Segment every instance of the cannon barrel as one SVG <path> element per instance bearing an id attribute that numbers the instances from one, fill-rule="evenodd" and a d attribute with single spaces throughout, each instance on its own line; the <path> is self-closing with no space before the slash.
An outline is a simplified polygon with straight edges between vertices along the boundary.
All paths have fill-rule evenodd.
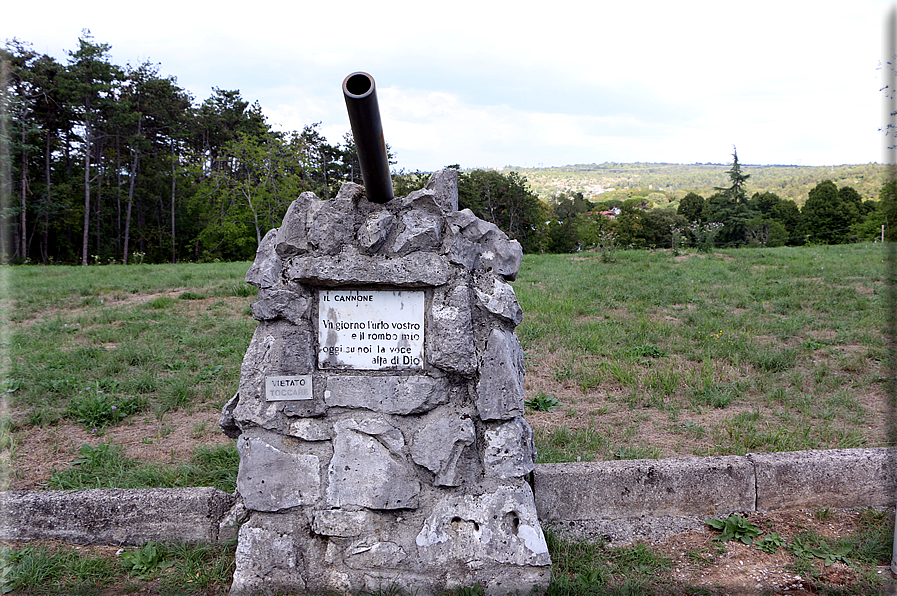
<path id="1" fill-rule="evenodd" d="M 382 127 L 374 79 L 366 72 L 355 72 L 345 77 L 342 87 L 361 170 L 362 177 L 368 200 L 375 203 L 386 203 L 394 197 L 394 193 L 390 174 L 388 158 Z"/>

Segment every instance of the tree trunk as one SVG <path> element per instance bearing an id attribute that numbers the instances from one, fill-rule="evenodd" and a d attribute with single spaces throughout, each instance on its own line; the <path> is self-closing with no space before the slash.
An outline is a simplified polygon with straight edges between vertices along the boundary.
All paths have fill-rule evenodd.
<path id="1" fill-rule="evenodd" d="M 85 170 L 84 174 L 85 194 L 84 216 L 82 240 L 82 251 L 81 266 L 88 266 L 88 251 L 89 233 L 90 211 L 90 154 L 91 150 L 90 127 L 89 125 L 85 127 Z"/>
<path id="2" fill-rule="evenodd" d="M 121 218 L 122 213 L 121 206 L 121 170 L 120 163 L 121 159 L 120 150 L 120 140 L 117 136 L 116 141 L 116 212 L 117 216 L 116 221 L 116 247 L 121 250 L 122 233 Z"/>
<path id="3" fill-rule="evenodd" d="M 130 227 L 134 191 L 136 176 L 138 168 L 139 153 L 135 150 L 132 162 L 130 174 L 130 179 L 126 211 L 124 237 L 123 262 L 124 266 L 128 264 L 128 258 Z"/>
<path id="4" fill-rule="evenodd" d="M 27 213 L 26 196 L 27 186 L 26 182 L 27 178 L 27 154 L 25 132 L 26 128 L 23 121 L 21 128 L 21 142 L 22 146 L 20 197 L 21 220 L 20 256 L 24 262 L 27 257 Z"/>
<path id="5" fill-rule="evenodd" d="M 176 247 L 175 224 L 175 206 L 176 184 L 176 162 L 175 143 L 172 138 L 171 169 L 171 202 L 170 206 L 171 210 L 171 262 L 176 263 Z"/>
<path id="6" fill-rule="evenodd" d="M 8 103 L 8 64 L 6 60 L 0 60 L 0 209 L 7 209 L 12 189 L 11 174 L 11 164 L 8 139 L 8 113 L 6 109 Z M 8 233 L 7 226 L 0 225 L 0 262 L 5 262 L 5 255 L 8 239 Z"/>
<path id="7" fill-rule="evenodd" d="M 102 227 L 101 206 L 103 185 L 104 171 L 102 163 L 102 158 L 105 151 L 103 139 L 101 137 L 97 143 L 98 163 L 97 161 L 98 177 L 98 183 L 95 201 L 95 210 L 94 223 L 96 230 L 95 239 L 97 256 L 102 255 L 101 237 Z"/>
<path id="8" fill-rule="evenodd" d="M 47 129 L 45 144 L 45 180 L 46 188 L 44 218 L 44 228 L 42 232 L 41 247 L 41 255 L 42 263 L 46 265 L 48 261 L 49 219 L 49 213 L 52 202 L 51 183 L 51 133 Z"/>

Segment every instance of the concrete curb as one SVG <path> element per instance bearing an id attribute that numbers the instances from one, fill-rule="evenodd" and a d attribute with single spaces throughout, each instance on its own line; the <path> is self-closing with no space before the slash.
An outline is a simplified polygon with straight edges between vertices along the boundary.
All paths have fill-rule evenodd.
<path id="1" fill-rule="evenodd" d="M 893 507 L 897 501 L 897 448 L 877 448 L 768 453 L 717 457 L 537 465 L 534 474 L 534 492 L 540 520 L 563 535 L 575 538 L 600 537 L 609 542 L 630 542 L 637 539 L 657 539 L 682 531 L 701 528 L 705 518 L 740 512 L 816 508 Z"/>
<path id="2" fill-rule="evenodd" d="M 168 489 L 120 489 L 73 491 L 22 491 L 0 492 L 0 540 L 17 541 L 52 539 L 79 544 L 141 545 L 151 541 L 217 542 L 221 538 L 219 528 L 236 501 L 236 497 L 210 487 Z"/>
<path id="3" fill-rule="evenodd" d="M 706 517 L 741 512 L 812 508 L 894 507 L 897 497 L 897 448 L 877 448 L 770 453 L 733 456 L 536 465 L 533 482 L 537 510 L 541 522 L 567 536 L 577 538 L 601 537 L 608 542 L 623 543 L 639 539 L 656 539 L 683 531 L 701 528 Z M 142 544 L 148 541 L 218 542 L 234 538 L 232 528 L 242 506 L 235 497 L 209 487 L 173 489 L 0 492 L 0 541 L 53 539 L 82 544 Z"/>

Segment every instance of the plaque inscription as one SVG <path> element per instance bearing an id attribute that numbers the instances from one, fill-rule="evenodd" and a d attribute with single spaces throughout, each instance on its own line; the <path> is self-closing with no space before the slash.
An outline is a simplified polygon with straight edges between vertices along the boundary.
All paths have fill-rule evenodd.
<path id="1" fill-rule="evenodd" d="M 391 369 L 423 369 L 424 321 L 424 291 L 344 290 L 320 290 L 318 298 L 319 329 L 318 340 L 318 363 L 320 368 L 344 368 L 368 370 Z"/>
<path id="2" fill-rule="evenodd" d="M 313 399 L 312 386 L 312 379 L 311 375 L 299 375 L 297 376 L 270 376 L 265 378 L 266 401 L 309 400 Z"/>

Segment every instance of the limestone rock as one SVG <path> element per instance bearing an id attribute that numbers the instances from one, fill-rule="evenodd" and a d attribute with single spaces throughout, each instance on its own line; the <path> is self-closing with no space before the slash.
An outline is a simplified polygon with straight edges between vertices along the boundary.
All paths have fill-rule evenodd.
<path id="1" fill-rule="evenodd" d="M 235 571 L 230 592 L 230 596 L 252 596 L 262 591 L 262 585 L 269 592 L 291 592 L 297 589 L 304 591 L 306 586 L 300 574 L 297 574 L 297 560 L 293 543 L 289 533 L 284 533 L 268 528 L 254 527 L 248 523 L 240 527 L 238 544 L 235 555 Z"/>
<path id="2" fill-rule="evenodd" d="M 369 215 L 358 229 L 357 236 L 359 246 L 368 250 L 374 252 L 380 249 L 395 224 L 395 217 L 387 211 L 379 211 Z"/>
<path id="3" fill-rule="evenodd" d="M 251 304 L 251 311 L 254 318 L 260 321 L 284 318 L 295 325 L 300 325 L 305 321 L 304 317 L 309 307 L 309 300 L 292 291 L 284 289 L 268 289 L 264 288 L 259 291 L 259 300 Z"/>
<path id="4" fill-rule="evenodd" d="M 415 434 L 411 449 L 411 455 L 415 463 L 425 467 L 435 474 L 435 485 L 440 486 L 458 486 L 461 482 L 461 475 L 458 468 L 458 463 L 464 449 L 476 441 L 474 426 L 471 419 L 456 415 L 451 417 L 442 417 L 423 427 Z"/>
<path id="5" fill-rule="evenodd" d="M 219 426 L 227 437 L 234 439 L 238 437 L 242 432 L 239 426 L 234 419 L 233 412 L 239 400 L 239 391 L 223 406 L 221 415 L 219 419 Z"/>
<path id="6" fill-rule="evenodd" d="M 468 288 L 462 284 L 449 291 L 437 290 L 434 294 L 433 302 L 429 311 L 426 339 L 426 353 L 429 363 L 443 370 L 469 376 L 475 372 L 477 363 L 476 352 L 473 341 L 473 330 L 471 321 L 470 297 Z"/>
<path id="7" fill-rule="evenodd" d="M 515 240 L 510 240 L 496 225 L 477 218 L 468 208 L 445 216 L 453 233 L 448 244 L 448 256 L 450 261 L 462 265 L 471 270 L 490 270 L 512 281 L 515 279 L 522 261 L 522 246 Z"/>
<path id="8" fill-rule="evenodd" d="M 245 276 L 245 282 L 260 288 L 270 288 L 280 284 L 281 261 L 275 250 L 276 239 L 279 229 L 275 227 L 265 235 L 257 249 L 255 260 Z"/>
<path id="9" fill-rule="evenodd" d="M 437 171 L 433 173 L 424 188 L 435 192 L 434 199 L 444 213 L 450 213 L 458 210 L 458 188 L 457 184 L 458 170 L 451 168 Z"/>
<path id="10" fill-rule="evenodd" d="M 411 251 L 436 249 L 442 241 L 442 218 L 436 215 L 428 214 L 422 211 L 409 211 L 402 216 L 403 230 L 398 234 L 392 247 L 392 252 L 396 254 L 405 254 Z"/>
<path id="11" fill-rule="evenodd" d="M 346 551 L 346 563 L 350 568 L 361 569 L 381 569 L 395 567 L 407 558 L 406 552 L 396 543 L 389 541 L 378 541 L 369 536 L 352 543 Z"/>
<path id="12" fill-rule="evenodd" d="M 484 432 L 484 449 L 483 454 L 485 475 L 501 478 L 521 478 L 534 470 L 534 455 L 535 449 L 532 429 L 524 419 L 517 418 L 510 421 L 495 425 Z"/>
<path id="13" fill-rule="evenodd" d="M 517 300 L 513 287 L 509 284 L 495 277 L 490 277 L 481 278 L 474 289 L 478 302 L 489 312 L 511 322 L 515 327 L 523 320 L 523 312 Z"/>
<path id="14" fill-rule="evenodd" d="M 296 437 L 306 441 L 313 442 L 330 440 L 333 436 L 333 430 L 328 422 L 316 419 L 303 418 L 298 420 L 294 420 L 289 423 L 285 433 L 289 436 Z"/>
<path id="15" fill-rule="evenodd" d="M 338 253 L 348 239 L 355 235 L 355 219 L 357 210 L 355 204 L 362 194 L 362 187 L 353 183 L 344 183 L 335 199 L 326 202 L 314 213 L 307 230 L 307 239 L 309 244 L 315 248 L 319 254 L 331 255 Z"/>
<path id="16" fill-rule="evenodd" d="M 523 353 L 515 334 L 493 328 L 487 341 L 483 362 L 479 370 L 479 380 L 476 387 L 476 404 L 481 420 L 508 420 L 523 415 L 524 406 L 523 399 L 523 380 L 524 370 Z"/>
<path id="17" fill-rule="evenodd" d="M 439 254 L 427 252 L 411 253 L 403 257 L 385 258 L 359 254 L 356 248 L 347 247 L 337 255 L 327 256 L 299 256 L 288 259 L 284 264 L 284 274 L 288 280 L 326 287 L 353 285 L 388 285 L 400 287 L 416 287 L 439 286 L 445 284 L 449 278 L 449 265 Z"/>
<path id="18" fill-rule="evenodd" d="M 310 455 L 299 455 L 287 453 L 276 448 L 259 438 L 246 437 L 244 434 L 238 441 L 237 447 L 240 454 L 240 463 L 237 481 L 237 488 L 247 509 L 259 511 L 276 511 L 298 506 L 314 504 L 320 496 L 320 462 L 318 457 Z"/>
<path id="19" fill-rule="evenodd" d="M 545 566 L 551 564 L 546 542 L 538 522 L 532 493 L 526 484 L 519 487 L 504 486 L 491 493 L 476 495 L 447 496 L 433 505 L 432 512 L 425 521 L 416 538 L 419 556 L 427 563 L 437 565 L 450 561 L 489 561 L 519 565 Z"/>
<path id="20" fill-rule="evenodd" d="M 422 413 L 447 402 L 448 396 L 448 388 L 444 379 L 421 376 L 365 376 L 334 375 L 326 377 L 325 402 L 329 407 L 341 407 L 362 408 L 380 413 L 405 415 Z"/>
<path id="21" fill-rule="evenodd" d="M 308 240 L 308 233 L 309 223 L 314 220 L 314 216 L 324 204 L 313 192 L 304 192 L 290 204 L 284 217 L 282 225 L 277 231 L 275 239 L 275 247 L 276 253 L 281 259 L 307 252 L 310 248 Z"/>
<path id="22" fill-rule="evenodd" d="M 439 215 L 443 213 L 442 205 L 437 199 L 435 189 L 424 188 L 412 192 L 399 200 L 400 205 L 403 210 L 413 210 L 429 212 L 435 215 Z"/>
<path id="23" fill-rule="evenodd" d="M 353 537 L 370 533 L 372 529 L 372 514 L 367 511 L 349 511 L 338 509 L 319 510 L 313 514 L 312 531 L 319 535 L 342 537 Z"/>
<path id="24" fill-rule="evenodd" d="M 334 427 L 336 435 L 333 441 L 334 452 L 328 472 L 327 504 L 332 507 L 359 506 L 374 509 L 400 509 L 417 507 L 421 485 L 400 450 L 404 443 L 400 430 L 381 419 L 363 419 L 349 418 L 337 422 Z"/>

